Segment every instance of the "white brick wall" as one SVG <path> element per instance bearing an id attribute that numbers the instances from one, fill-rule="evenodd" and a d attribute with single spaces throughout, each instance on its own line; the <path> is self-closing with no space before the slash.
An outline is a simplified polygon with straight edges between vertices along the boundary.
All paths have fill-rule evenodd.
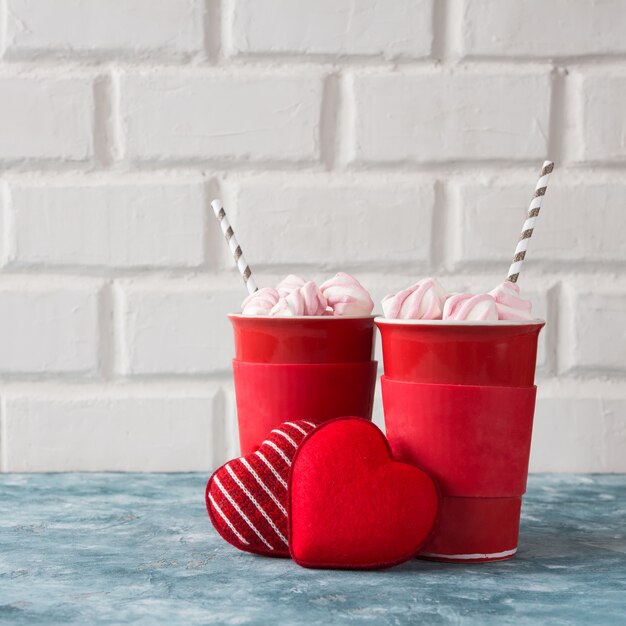
<path id="1" fill-rule="evenodd" d="M 11 67 L 3 67 L 6 73 L 0 76 L 0 137 L 0 163 L 9 165 L 32 161 L 53 161 L 60 165 L 88 161 L 94 157 L 94 81 L 84 77 L 69 78 L 62 75 L 46 75 L 26 73 L 10 74 Z"/>
<path id="2" fill-rule="evenodd" d="M 540 67 L 532 72 L 524 72 L 483 69 L 426 70 L 355 75 L 353 89 L 356 123 L 354 161 L 367 163 L 388 162 L 430 162 L 495 159 L 524 160 L 540 160 L 547 152 L 547 133 L 551 94 L 548 69 Z"/>
<path id="3" fill-rule="evenodd" d="M 12 223 L 9 264 L 13 267 L 87 266 L 121 268 L 195 268 L 204 265 L 204 233 L 206 198 L 202 182 L 176 182 L 171 184 L 109 181 L 96 184 L 58 183 L 51 179 L 44 182 L 10 184 L 6 210 Z"/>
<path id="4" fill-rule="evenodd" d="M 318 0 L 314 2 L 300 3 L 289 0 L 235 0 L 233 16 L 232 47 L 235 54 L 259 55 L 277 53 L 296 55 L 371 56 L 418 58 L 427 56 L 431 53 L 433 0 L 395 0 L 391 4 L 374 0 Z"/>
<path id="5" fill-rule="evenodd" d="M 124 133 L 125 157 L 132 161 L 176 162 L 181 161 L 243 160 L 314 161 L 319 158 L 319 125 L 321 106 L 322 82 L 317 72 L 311 76 L 274 74 L 261 75 L 257 72 L 243 71 L 241 75 L 207 72 L 199 69 L 191 73 L 178 69 L 173 71 L 123 75 L 121 82 L 121 116 Z"/>
<path id="6" fill-rule="evenodd" d="M 55 57 L 92 56 L 97 59 L 104 57 L 108 54 L 120 57 L 124 55 L 142 55 L 148 58 L 166 58 L 186 57 L 203 52 L 203 2 L 199 0 L 56 0 L 52 3 L 29 0 L 7 0 L 7 56 L 14 58 Z"/>
<path id="7" fill-rule="evenodd" d="M 207 202 L 220 192 L 260 284 L 270 284 L 294 268 L 318 280 L 341 268 L 356 273 L 377 299 L 419 277 L 435 273 L 450 290 L 489 288 L 505 274 L 540 162 L 548 155 L 558 162 L 520 284 L 548 322 L 540 341 L 538 405 L 531 468 L 536 471 L 626 471 L 626 237 L 626 71 L 626 45 L 621 30 L 626 4 L 620 0 L 592 3 L 551 0 L 494 3 L 483 0 L 324 0 L 308 3 L 278 0 L 3 0 L 0 11 L 0 471 L 87 470 L 209 470 L 237 451 L 230 369 L 233 347 L 226 313 L 235 309 L 244 293 Z"/>

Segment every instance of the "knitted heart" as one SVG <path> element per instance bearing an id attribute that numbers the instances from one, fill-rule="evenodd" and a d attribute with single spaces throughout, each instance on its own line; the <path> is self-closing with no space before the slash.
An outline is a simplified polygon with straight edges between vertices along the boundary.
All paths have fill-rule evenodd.
<path id="1" fill-rule="evenodd" d="M 292 558 L 301 566 L 319 568 L 370 569 L 393 566 L 414 557 L 428 538 L 436 519 L 439 502 L 437 488 L 430 476 L 415 466 L 395 461 L 385 437 L 373 423 L 357 418 L 339 418 L 324 423 L 304 440 L 294 456 L 289 485 L 289 545 Z"/>
<path id="2" fill-rule="evenodd" d="M 315 422 L 301 420 L 284 423 L 272 431 L 256 452 L 230 461 L 221 467 L 211 476 L 206 488 L 206 505 L 213 526 L 225 540 L 240 550 L 271 556 L 288 557 L 287 532 L 287 482 L 292 460 L 299 445 L 306 435 L 316 428 Z"/>

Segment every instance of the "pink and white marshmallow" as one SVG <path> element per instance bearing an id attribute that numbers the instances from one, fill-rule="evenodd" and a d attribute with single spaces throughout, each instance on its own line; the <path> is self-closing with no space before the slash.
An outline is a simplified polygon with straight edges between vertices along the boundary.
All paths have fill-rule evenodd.
<path id="1" fill-rule="evenodd" d="M 280 297 L 285 297 L 294 291 L 303 287 L 307 282 L 305 279 L 297 275 L 290 274 L 280 281 L 276 287 L 276 289 Z"/>
<path id="2" fill-rule="evenodd" d="M 435 278 L 427 278 L 393 295 L 388 295 L 383 298 L 382 305 L 384 316 L 389 319 L 416 319 L 433 320 L 442 318 L 443 308 L 446 298 L 446 294 L 441 284 Z"/>
<path id="3" fill-rule="evenodd" d="M 355 277 L 343 272 L 339 272 L 332 278 L 326 281 L 321 285 L 320 290 L 323 295 L 326 299 L 328 305 L 336 316 L 367 316 L 371 314 L 374 307 L 373 301 L 369 293 L 359 282 Z"/>
<path id="4" fill-rule="evenodd" d="M 281 297 L 269 313 L 272 316 L 282 317 L 324 315 L 326 313 L 327 305 L 326 299 L 318 287 L 313 281 L 308 281 L 301 287 L 291 291 L 288 295 Z"/>
<path id="5" fill-rule="evenodd" d="M 520 297 L 520 290 L 518 285 L 509 281 L 504 282 L 488 293 L 495 300 L 499 320 L 528 320 L 532 319 L 532 306 L 531 302 Z"/>
<path id="6" fill-rule="evenodd" d="M 272 309 L 279 301 L 279 295 L 276 289 L 267 287 L 258 290 L 247 296 L 242 303 L 242 314 L 246 316 L 251 316 L 268 315 Z"/>
<path id="7" fill-rule="evenodd" d="M 475 295 L 467 293 L 449 295 L 445 302 L 442 316 L 443 320 L 474 321 L 498 320 L 498 314 L 496 306 L 496 302 L 492 296 L 488 294 L 483 294 Z"/>

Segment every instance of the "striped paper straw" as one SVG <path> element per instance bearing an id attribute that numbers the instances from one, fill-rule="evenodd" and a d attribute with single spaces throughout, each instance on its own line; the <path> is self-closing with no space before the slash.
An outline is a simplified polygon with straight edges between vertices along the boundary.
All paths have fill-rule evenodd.
<path id="1" fill-rule="evenodd" d="M 249 295 L 258 290 L 255 282 L 252 277 L 250 268 L 245 260 L 241 249 L 234 234 L 232 227 L 229 222 L 224 209 L 220 201 L 216 199 L 211 202 L 211 207 L 213 208 L 215 215 L 220 222 L 220 226 L 235 260 L 238 269 L 246 285 Z"/>
<path id="2" fill-rule="evenodd" d="M 516 247 L 512 263 L 509 269 L 507 280 L 513 283 L 517 282 L 525 257 L 528 246 L 529 240 L 532 235 L 537 217 L 540 211 L 541 206 L 547 187 L 548 180 L 554 168 L 554 163 L 550 161 L 544 161 L 539 179 L 536 185 L 535 191 L 528 210 L 527 217 L 523 225 L 519 241 Z"/>

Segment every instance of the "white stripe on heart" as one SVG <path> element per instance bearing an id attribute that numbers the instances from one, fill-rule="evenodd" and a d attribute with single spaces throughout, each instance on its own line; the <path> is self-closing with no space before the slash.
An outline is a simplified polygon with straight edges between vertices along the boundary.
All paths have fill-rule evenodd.
<path id="1" fill-rule="evenodd" d="M 283 487 L 287 490 L 287 484 L 277 471 L 260 451 L 255 452 L 255 454 L 268 468 Z"/>
<path id="2" fill-rule="evenodd" d="M 291 462 L 290 460 L 280 448 L 273 442 L 269 440 L 268 439 L 265 443 L 265 444 L 272 448 L 283 460 L 289 467 L 291 466 Z"/>
<path id="3" fill-rule="evenodd" d="M 244 466 L 254 478 L 259 485 L 268 495 L 273 501 L 282 513 L 287 517 L 287 511 L 282 505 L 273 493 L 262 480 L 255 471 L 246 459 L 243 456 L 240 460 Z"/>
<path id="4" fill-rule="evenodd" d="M 226 470 L 237 485 L 245 495 L 261 514 L 277 535 L 284 544 L 287 545 L 287 540 L 276 526 L 271 518 L 250 492 L 236 475 L 229 464 L 225 466 Z"/>
<path id="5" fill-rule="evenodd" d="M 278 429 L 274 429 L 270 432 L 277 434 L 281 436 L 290 443 L 293 447 L 297 449 L 297 443 L 288 435 L 284 432 Z"/>
<path id="6" fill-rule="evenodd" d="M 295 429 L 299 431 L 303 436 L 307 436 L 307 431 L 300 427 L 300 426 L 293 422 L 287 422 L 283 425 L 288 426 L 290 426 Z"/>
<path id="7" fill-rule="evenodd" d="M 270 544 L 268 542 L 258 530 L 233 499 L 229 493 L 225 489 L 219 480 L 220 479 L 216 476 L 214 480 L 217 486 L 233 507 L 242 518 L 259 538 L 270 550 L 274 550 L 274 547 Z"/>
<path id="8" fill-rule="evenodd" d="M 244 545 L 249 545 L 249 542 L 237 531 L 235 527 L 218 505 L 211 494 L 209 492 L 209 498 L 212 505 L 229 528 L 237 537 Z"/>

